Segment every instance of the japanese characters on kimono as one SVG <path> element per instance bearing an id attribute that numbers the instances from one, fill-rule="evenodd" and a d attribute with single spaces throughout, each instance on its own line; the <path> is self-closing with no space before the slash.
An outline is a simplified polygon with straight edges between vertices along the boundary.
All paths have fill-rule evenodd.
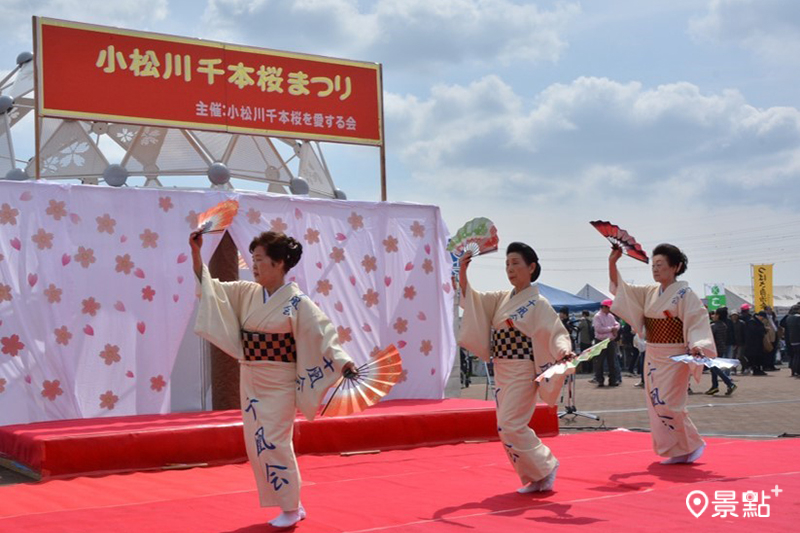
<path id="1" fill-rule="evenodd" d="M 700 300 L 684 281 L 677 281 L 668 286 L 662 293 L 658 284 L 643 286 L 630 285 L 621 280 L 618 285 L 611 284 L 610 289 L 615 296 L 611 311 L 629 323 L 636 332 L 647 339 L 644 372 L 645 389 L 648 397 L 648 406 L 654 450 L 657 454 L 667 457 L 677 457 L 691 453 L 705 444 L 685 411 L 690 374 L 699 382 L 702 372 L 702 366 L 679 363 L 671 360 L 670 356 L 688 353 L 693 349 L 699 349 L 704 356 L 713 357 L 717 355 L 707 311 Z"/>
<path id="2" fill-rule="evenodd" d="M 464 313 L 459 333 L 458 343 L 484 361 L 488 362 L 492 356 L 493 336 L 504 335 L 503 331 L 515 329 L 530 339 L 533 360 L 535 364 L 535 375 L 529 377 L 533 379 L 552 365 L 571 354 L 572 350 L 569 336 L 560 319 L 548 301 L 539 294 L 538 285 L 534 284 L 516 294 L 512 291 L 479 292 L 474 290 L 468 285 L 461 303 Z M 564 381 L 564 375 L 539 384 L 538 391 L 539 397 L 549 405 L 554 405 Z"/>
<path id="3" fill-rule="evenodd" d="M 199 286 L 201 296 L 195 327 L 196 333 L 240 362 L 240 393 L 247 453 L 256 478 L 261 506 L 279 506 L 285 511 L 294 511 L 299 507 L 300 476 L 292 443 L 292 431 L 297 409 L 309 420 L 313 420 L 326 391 L 340 378 L 343 366 L 352 359 L 341 349 L 335 329 L 326 315 L 293 283 L 286 284 L 270 296 L 261 285 L 248 281 L 222 282 L 212 278 L 205 264 Z"/>

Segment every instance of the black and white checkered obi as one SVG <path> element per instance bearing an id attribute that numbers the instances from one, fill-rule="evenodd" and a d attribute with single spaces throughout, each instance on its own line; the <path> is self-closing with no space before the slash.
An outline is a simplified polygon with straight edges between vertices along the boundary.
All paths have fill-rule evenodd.
<path id="1" fill-rule="evenodd" d="M 533 352 L 533 347 L 531 338 L 525 335 L 516 328 L 511 327 L 507 329 L 492 330 L 492 355 L 494 358 L 513 359 L 534 359 Z"/>
<path id="2" fill-rule="evenodd" d="M 251 332 L 242 330 L 241 334 L 243 347 L 244 359 L 248 361 L 261 361 L 296 362 L 296 343 L 292 333 L 265 333 Z"/>

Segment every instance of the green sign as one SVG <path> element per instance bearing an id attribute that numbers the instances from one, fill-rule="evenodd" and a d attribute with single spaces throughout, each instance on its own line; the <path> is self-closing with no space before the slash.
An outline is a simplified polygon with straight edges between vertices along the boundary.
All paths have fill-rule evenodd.
<path id="1" fill-rule="evenodd" d="M 709 311 L 713 311 L 721 307 L 726 307 L 726 296 L 724 286 L 724 284 L 705 284 L 706 291 L 707 303 L 707 307 Z"/>

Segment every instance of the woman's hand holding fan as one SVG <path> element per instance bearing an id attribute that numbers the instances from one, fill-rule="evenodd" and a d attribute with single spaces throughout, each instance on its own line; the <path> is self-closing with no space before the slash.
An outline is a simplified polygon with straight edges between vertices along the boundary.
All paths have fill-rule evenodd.
<path id="1" fill-rule="evenodd" d="M 446 249 L 457 258 L 466 255 L 468 251 L 472 257 L 482 254 L 497 251 L 499 243 L 499 239 L 496 227 L 492 221 L 484 217 L 479 217 L 469 221 L 461 228 L 456 233 L 450 240 Z"/>

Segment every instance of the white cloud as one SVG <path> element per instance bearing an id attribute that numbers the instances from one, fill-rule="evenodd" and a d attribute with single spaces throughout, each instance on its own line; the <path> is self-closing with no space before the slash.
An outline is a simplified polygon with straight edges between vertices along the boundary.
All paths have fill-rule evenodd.
<path id="1" fill-rule="evenodd" d="M 17 41 L 26 44 L 30 50 L 32 37 L 31 19 L 33 15 L 90 23 L 128 28 L 146 29 L 151 25 L 163 20 L 169 15 L 168 0 L 140 0 L 123 2 L 104 0 L 3 0 L 0 4 L 0 17 L 8 34 Z"/>
<path id="2" fill-rule="evenodd" d="M 353 0 L 303 0 L 292 2 L 273 0 L 210 0 L 204 16 L 205 31 L 210 37 L 268 47 L 367 60 L 379 60 L 395 69 L 402 67 L 428 71 L 437 66 L 466 63 L 490 64 L 495 61 L 505 65 L 515 61 L 533 62 L 558 60 L 567 46 L 562 34 L 565 28 L 581 11 L 577 3 L 557 2 L 551 9 L 541 9 L 535 5 L 507 0 L 385 0 L 367 4 Z"/>
<path id="3" fill-rule="evenodd" d="M 779 64 L 797 63 L 800 55 L 800 4 L 795 0 L 710 0 L 706 14 L 690 19 L 689 32 L 694 39 L 715 42 L 734 43 L 757 54 L 768 61 Z"/>
<path id="4" fill-rule="evenodd" d="M 459 191 L 458 184 L 469 183 L 473 192 L 513 201 L 558 201 L 578 195 L 593 199 L 599 192 L 632 198 L 674 188 L 673 194 L 688 199 L 722 186 L 727 200 L 741 204 L 763 201 L 789 202 L 786 191 L 800 192 L 800 111 L 790 107 L 755 108 L 735 89 L 707 95 L 692 83 L 680 82 L 647 89 L 637 82 L 622 83 L 604 78 L 581 77 L 568 84 L 553 84 L 531 98 L 518 94 L 497 76 L 487 76 L 469 85 L 435 86 L 427 98 L 391 95 L 385 101 L 390 144 L 412 173 L 426 183 L 432 181 L 446 191 Z"/>

